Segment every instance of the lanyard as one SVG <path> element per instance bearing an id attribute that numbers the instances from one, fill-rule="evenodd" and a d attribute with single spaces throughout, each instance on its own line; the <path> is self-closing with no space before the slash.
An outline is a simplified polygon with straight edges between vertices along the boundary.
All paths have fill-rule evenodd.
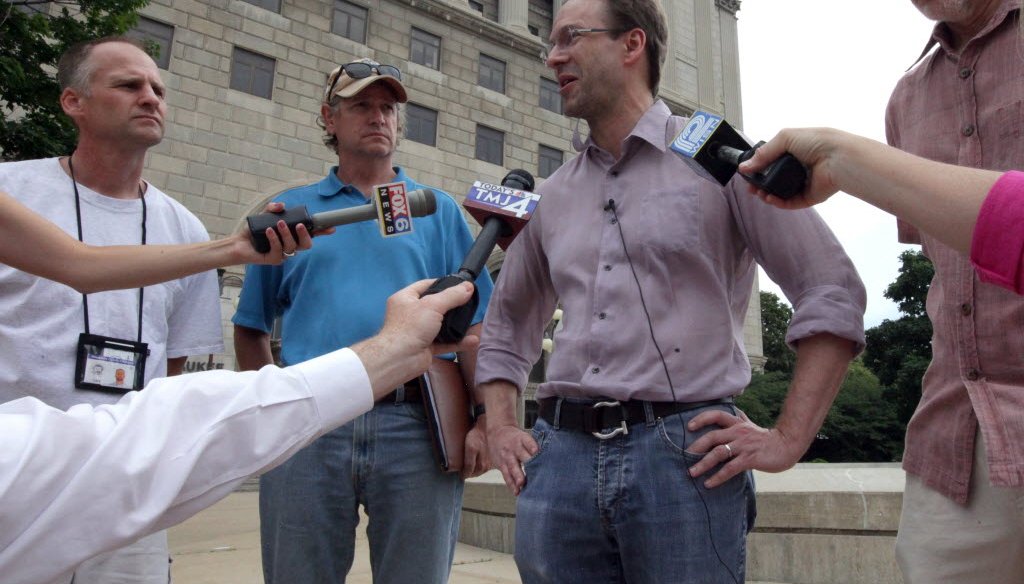
<path id="1" fill-rule="evenodd" d="M 83 239 L 81 214 L 80 207 L 80 197 L 75 178 L 72 160 L 73 155 L 68 157 L 68 165 L 75 195 L 76 209 L 76 215 L 79 241 L 84 243 Z M 147 212 L 143 189 L 141 183 L 139 186 L 139 193 L 142 205 L 141 242 L 142 246 L 146 244 L 146 224 Z M 138 314 L 138 342 L 142 343 L 143 308 L 144 288 L 140 286 L 139 291 Z M 85 333 L 90 335 L 89 324 L 89 315 L 87 294 L 83 293 L 84 319 Z"/>

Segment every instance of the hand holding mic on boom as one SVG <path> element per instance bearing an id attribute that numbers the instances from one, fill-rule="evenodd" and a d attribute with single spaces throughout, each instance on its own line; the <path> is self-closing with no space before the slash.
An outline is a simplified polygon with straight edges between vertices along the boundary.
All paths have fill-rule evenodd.
<path id="1" fill-rule="evenodd" d="M 310 214 L 304 205 L 289 208 L 279 213 L 263 213 L 247 217 L 248 224 L 254 248 L 263 254 L 271 249 L 265 233 L 268 227 L 276 227 L 279 220 L 284 220 L 293 236 L 297 238 L 296 227 L 301 224 L 311 233 L 316 230 L 368 220 L 377 219 L 385 226 L 394 231 L 402 232 L 411 227 L 410 218 L 430 215 L 436 211 L 435 193 L 429 189 L 420 189 L 405 193 L 403 188 L 399 189 L 395 185 L 383 185 L 377 189 L 385 192 L 378 192 L 378 204 Z"/>
<path id="2" fill-rule="evenodd" d="M 476 181 L 462 205 L 482 226 L 481 230 L 457 272 L 436 280 L 423 295 L 433 294 L 467 281 L 473 283 L 482 272 L 495 243 L 505 250 L 532 215 L 541 196 L 531 192 L 534 187 L 534 177 L 525 170 L 517 169 L 509 172 L 502 181 L 500 186 Z M 436 341 L 440 343 L 458 342 L 465 336 L 480 300 L 475 289 L 474 294 L 469 302 L 446 313 Z"/>
<path id="3" fill-rule="evenodd" d="M 686 125 L 673 142 L 670 147 L 700 175 L 710 180 L 714 180 L 725 186 L 736 172 L 739 165 L 752 157 L 764 141 L 752 146 L 719 116 L 699 111 L 693 114 Z M 804 190 L 807 180 L 807 170 L 799 160 L 787 153 L 759 171 L 750 173 L 740 173 L 743 178 L 759 189 L 782 199 L 794 197 Z"/>

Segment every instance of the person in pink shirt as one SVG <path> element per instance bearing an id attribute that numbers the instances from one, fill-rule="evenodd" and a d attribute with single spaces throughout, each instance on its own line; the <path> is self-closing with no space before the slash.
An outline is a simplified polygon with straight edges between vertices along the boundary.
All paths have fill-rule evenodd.
<path id="1" fill-rule="evenodd" d="M 960 214 L 951 207 L 900 215 L 899 234 L 903 243 L 920 243 L 936 269 L 927 297 L 927 312 L 933 325 L 932 360 L 922 380 L 922 396 L 908 427 L 902 463 L 907 477 L 896 549 L 897 561 L 907 584 L 942 582 L 973 583 L 1024 582 L 1024 297 L 989 281 L 1020 290 L 1020 223 L 1010 216 L 1021 204 L 1010 195 L 1020 189 L 1020 174 L 1012 173 L 987 185 L 969 179 L 961 186 L 980 197 L 995 184 L 993 195 L 978 207 L 979 227 L 970 233 L 922 223 L 922 212 L 948 221 Z M 902 151 L 938 162 L 993 171 L 1020 169 L 1024 156 L 1024 55 L 1020 25 L 1021 0 L 912 0 L 917 8 L 936 24 L 920 58 L 898 82 L 890 98 L 885 117 L 887 142 Z M 963 250 L 968 240 L 974 249 L 974 266 Z M 906 167 L 884 177 L 904 181 Z M 953 176 L 943 172 L 932 180 L 954 182 Z M 960 246 L 950 245 L 949 237 L 959 238 Z"/>
<path id="2" fill-rule="evenodd" d="M 781 209 L 801 209 L 823 202 L 839 191 L 855 196 L 916 226 L 957 251 L 968 254 L 981 280 L 1024 294 L 1024 172 L 1012 171 L 1004 173 L 940 163 L 915 156 L 872 140 L 830 128 L 785 129 L 757 150 L 754 156 L 739 167 L 746 174 L 762 170 L 785 152 L 790 152 L 810 170 L 809 183 L 804 193 L 789 199 L 781 199 L 763 191 L 754 191 L 766 202 Z"/>

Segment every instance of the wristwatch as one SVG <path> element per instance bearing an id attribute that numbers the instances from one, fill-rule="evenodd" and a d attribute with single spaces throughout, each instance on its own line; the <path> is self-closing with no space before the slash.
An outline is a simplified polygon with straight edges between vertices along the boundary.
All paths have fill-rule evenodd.
<path id="1" fill-rule="evenodd" d="M 485 405 L 481 403 L 482 404 L 477 404 L 473 406 L 472 411 L 472 416 L 475 421 L 477 419 L 486 413 Z"/>

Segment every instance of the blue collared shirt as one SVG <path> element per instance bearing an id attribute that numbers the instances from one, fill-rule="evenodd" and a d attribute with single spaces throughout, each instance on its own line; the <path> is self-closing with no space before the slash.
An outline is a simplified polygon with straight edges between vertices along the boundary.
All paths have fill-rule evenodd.
<path id="1" fill-rule="evenodd" d="M 473 242 L 473 237 L 458 205 L 451 196 L 435 188 L 437 211 L 429 216 L 413 218 L 413 233 L 384 238 L 376 221 L 366 221 L 338 227 L 335 234 L 316 238 L 312 249 L 302 252 L 278 266 L 249 265 L 233 323 L 244 327 L 270 332 L 275 317 L 282 316 L 282 360 L 285 365 L 296 364 L 365 339 L 377 333 L 382 326 L 386 300 L 393 293 L 417 280 L 441 277 L 456 272 Z M 311 214 L 372 204 L 358 189 L 339 180 L 336 167 L 332 167 L 328 175 L 317 183 L 289 190 L 274 198 L 288 206 L 305 205 Z M 472 322 L 481 322 L 493 288 L 492 279 L 485 270 L 476 281 L 481 302 Z M 396 167 L 396 181 L 404 182 L 408 191 L 425 187 L 408 177 L 402 169 Z"/>

